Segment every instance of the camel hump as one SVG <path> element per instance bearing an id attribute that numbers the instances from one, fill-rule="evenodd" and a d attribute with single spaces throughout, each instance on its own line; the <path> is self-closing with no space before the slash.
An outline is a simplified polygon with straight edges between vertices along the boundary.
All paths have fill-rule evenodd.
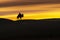
<path id="1" fill-rule="evenodd" d="M 22 18 L 24 15 L 21 13 L 19 13 L 17 17 L 18 18 Z"/>
<path id="2" fill-rule="evenodd" d="M 20 14 L 18 15 L 23 17 L 23 14 L 22 13 L 18 13 Z"/>

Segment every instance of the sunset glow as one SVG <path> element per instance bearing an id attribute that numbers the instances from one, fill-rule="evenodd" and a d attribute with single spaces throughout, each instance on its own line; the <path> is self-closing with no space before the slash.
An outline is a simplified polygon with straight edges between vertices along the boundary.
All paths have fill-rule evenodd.
<path id="1" fill-rule="evenodd" d="M 27 5 L 23 5 L 19 6 L 21 5 L 14 6 L 2 7 L 0 7 L 0 18 L 5 18 L 13 20 L 17 20 L 17 18 L 16 18 L 19 12 L 23 13 L 24 15 L 23 19 L 34 19 L 38 20 L 39 19 L 43 19 L 56 18 L 60 18 L 60 4 L 59 3 L 57 4 L 37 4 Z M 3 3 L 8 2 L 7 0 L 3 1 L 0 2 Z M 11 2 L 16 2 L 16 0 L 14 1 L 10 0 L 12 1 L 9 1 L 10 2 L 13 1 Z M 18 1 L 17 0 L 17 2 L 18 2 Z"/>

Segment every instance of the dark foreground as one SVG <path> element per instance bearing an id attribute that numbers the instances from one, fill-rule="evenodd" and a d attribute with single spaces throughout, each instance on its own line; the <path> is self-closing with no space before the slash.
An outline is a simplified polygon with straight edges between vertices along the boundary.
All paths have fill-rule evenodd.
<path id="1" fill-rule="evenodd" d="M 44 40 L 46 40 L 44 39 L 49 40 L 56 40 L 60 38 L 59 35 L 60 37 L 60 19 L 52 19 L 38 20 L 20 20 L 14 21 L 6 19 L 4 19 L 0 18 L 0 39 L 4 39 L 13 40 L 17 39 L 16 40 L 24 39 L 25 40 L 25 39 L 28 40 L 30 39 L 31 40 L 31 39 L 36 40 L 36 39 L 41 40 L 39 39 Z"/>

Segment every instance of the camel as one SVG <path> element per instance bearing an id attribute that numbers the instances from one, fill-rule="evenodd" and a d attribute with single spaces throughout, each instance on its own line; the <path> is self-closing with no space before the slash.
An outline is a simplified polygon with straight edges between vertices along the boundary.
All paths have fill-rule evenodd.
<path id="1" fill-rule="evenodd" d="M 17 17 L 17 19 L 22 19 L 23 15 L 22 13 L 19 13 Z"/>

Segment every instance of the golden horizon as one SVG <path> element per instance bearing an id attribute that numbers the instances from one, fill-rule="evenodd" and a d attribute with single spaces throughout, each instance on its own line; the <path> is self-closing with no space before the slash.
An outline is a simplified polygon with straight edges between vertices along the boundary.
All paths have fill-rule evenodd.
<path id="1" fill-rule="evenodd" d="M 19 11 L 16 10 L 21 10 L 21 13 L 25 14 L 23 15 L 25 16 L 21 19 L 35 19 L 36 20 L 43 19 L 56 18 L 60 18 L 60 4 L 42 4 L 44 5 L 37 4 L 39 5 L 35 4 L 37 5 L 31 5 L 19 6 L 6 7 L 4 7 L 0 8 L 0 13 L 1 11 L 0 15 L 1 13 L 0 18 L 5 18 L 13 20 L 17 20 L 17 18 L 16 18 L 18 14 Z M 10 13 L 8 12 L 11 11 Z M 7 9 L 7 10 L 6 11 L 6 9 Z M 12 11 L 13 11 L 13 12 L 12 13 Z M 15 13 L 15 11 L 16 11 L 16 12 Z M 6 13 L 5 14 L 5 12 L 6 12 Z M 2 15 L 2 13 L 3 13 L 3 14 Z M 9 13 L 9 14 L 8 15 L 8 13 Z"/>

